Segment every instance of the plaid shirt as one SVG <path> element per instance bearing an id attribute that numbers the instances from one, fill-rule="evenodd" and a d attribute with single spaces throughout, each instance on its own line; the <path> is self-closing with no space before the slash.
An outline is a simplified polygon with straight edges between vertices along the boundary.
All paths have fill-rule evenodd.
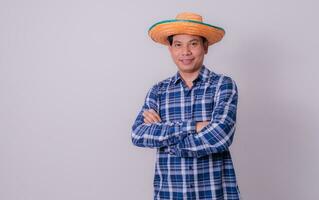
<path id="1" fill-rule="evenodd" d="M 240 198 L 240 192 L 237 184 L 235 172 L 229 149 L 233 139 L 235 131 L 236 113 L 238 97 L 237 87 L 234 81 L 229 77 L 217 74 L 202 65 L 199 75 L 193 82 L 193 86 L 191 89 L 186 86 L 179 73 L 174 76 L 155 84 L 150 90 L 145 98 L 145 102 L 132 127 L 132 141 L 134 145 L 141 147 L 157 148 L 154 182 L 154 199 L 193 200 L 193 199 L 218 200 L 222 199 L 233 200 Z M 154 109 L 160 116 L 162 121 L 157 123 L 147 124 L 144 123 L 142 114 L 145 109 Z M 196 122 L 209 121 L 210 123 L 199 132 L 196 132 Z"/>

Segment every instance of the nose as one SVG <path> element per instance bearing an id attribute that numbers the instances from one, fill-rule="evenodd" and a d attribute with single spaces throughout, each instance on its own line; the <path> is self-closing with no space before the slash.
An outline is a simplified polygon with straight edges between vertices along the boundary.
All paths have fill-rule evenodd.
<path id="1" fill-rule="evenodd" d="M 188 45 L 184 45 L 186 46 L 182 47 L 182 55 L 190 55 L 191 53 L 190 49 Z"/>

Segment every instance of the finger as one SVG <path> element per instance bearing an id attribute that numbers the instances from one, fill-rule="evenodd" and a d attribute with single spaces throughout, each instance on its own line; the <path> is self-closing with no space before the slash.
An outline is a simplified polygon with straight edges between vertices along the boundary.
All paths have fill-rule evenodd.
<path id="1" fill-rule="evenodd" d="M 155 118 L 151 115 L 150 114 L 146 114 L 145 118 L 151 123 L 155 123 L 158 122 L 156 118 Z"/>
<path id="2" fill-rule="evenodd" d="M 155 110 L 151 109 L 149 110 L 153 115 L 154 113 L 154 115 L 159 122 L 161 121 L 161 119 L 159 115 Z"/>
<path id="3" fill-rule="evenodd" d="M 144 114 L 144 119 L 149 123 L 154 123 L 155 121 L 150 117 L 151 116 L 147 113 Z"/>
<path id="4" fill-rule="evenodd" d="M 147 123 L 152 123 L 152 120 L 149 116 L 148 111 L 144 111 L 142 115 L 143 115 L 144 119 L 144 122 Z"/>
<path id="5" fill-rule="evenodd" d="M 151 113 L 152 117 L 156 119 L 157 122 L 160 122 L 161 120 L 160 116 L 156 113 Z"/>
<path id="6" fill-rule="evenodd" d="M 156 122 L 158 122 L 158 120 L 154 114 L 155 113 L 149 112 L 151 111 L 146 111 L 145 113 L 145 117 L 146 117 L 151 121 L 155 123 Z"/>
<path id="7" fill-rule="evenodd" d="M 144 118 L 144 123 L 149 124 L 153 122 L 150 121 L 146 118 Z"/>
<path id="8" fill-rule="evenodd" d="M 149 123 L 154 123 L 155 122 L 148 111 L 145 111 L 143 114 L 145 120 Z"/>

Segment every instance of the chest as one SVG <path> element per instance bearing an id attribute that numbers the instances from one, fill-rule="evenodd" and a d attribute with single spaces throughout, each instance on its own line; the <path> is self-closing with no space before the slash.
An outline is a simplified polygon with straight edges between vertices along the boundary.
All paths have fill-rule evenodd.
<path id="1" fill-rule="evenodd" d="M 160 116 L 163 121 L 180 121 L 185 120 L 206 121 L 210 121 L 212 117 L 212 113 L 214 108 L 215 96 L 215 92 L 216 88 L 208 83 L 204 83 L 196 86 L 190 89 L 180 86 L 168 87 L 164 90 L 160 92 L 159 97 L 159 112 Z"/>

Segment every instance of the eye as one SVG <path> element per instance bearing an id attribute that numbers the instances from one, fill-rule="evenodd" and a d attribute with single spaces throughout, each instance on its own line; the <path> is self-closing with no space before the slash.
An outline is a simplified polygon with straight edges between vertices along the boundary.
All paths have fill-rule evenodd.
<path id="1" fill-rule="evenodd" d="M 182 46 L 181 45 L 180 43 L 176 43 L 175 42 L 174 47 L 178 48 Z"/>
<path id="2" fill-rule="evenodd" d="M 192 43 L 191 41 L 191 46 L 196 47 L 198 44 L 198 42 L 193 41 Z"/>

